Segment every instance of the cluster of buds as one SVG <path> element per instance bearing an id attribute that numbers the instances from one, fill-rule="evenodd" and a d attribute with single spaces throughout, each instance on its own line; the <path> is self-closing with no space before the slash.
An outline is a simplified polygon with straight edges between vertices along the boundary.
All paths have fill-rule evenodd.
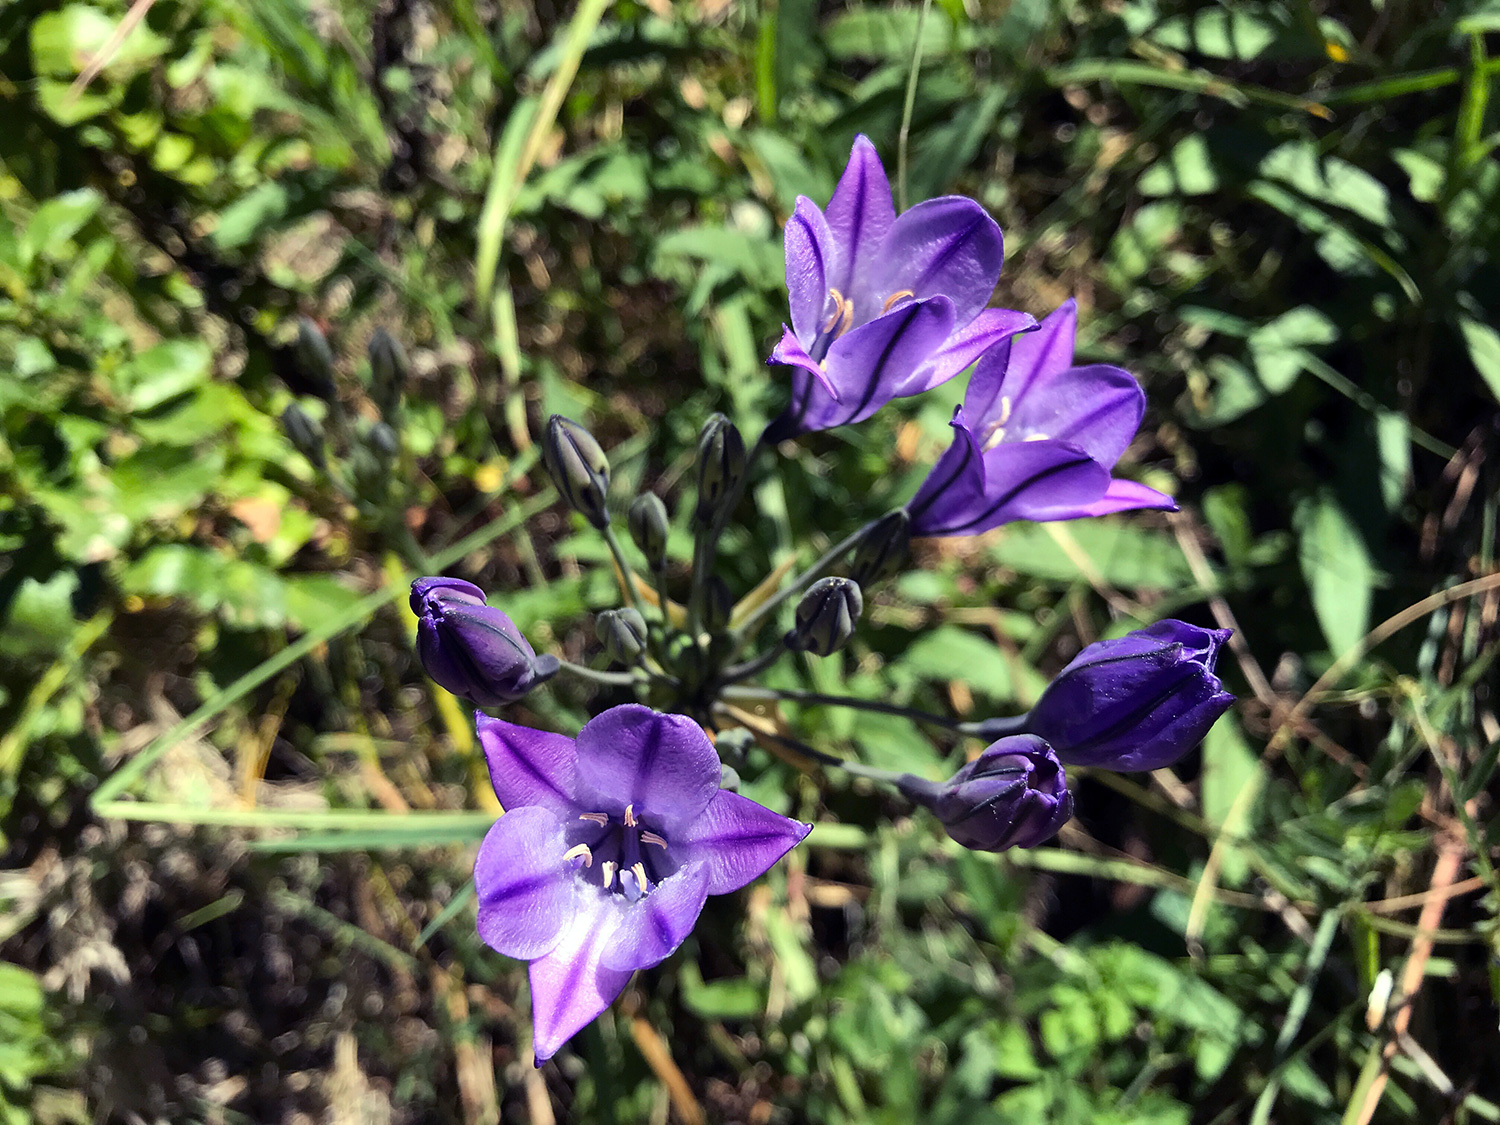
<path id="1" fill-rule="evenodd" d="M 965 848 L 992 852 L 1043 845 L 1074 812 L 1067 767 L 1143 770 L 1169 765 L 1194 748 L 1233 700 L 1214 670 L 1228 633 L 1170 620 L 1083 648 L 1025 714 L 966 722 L 857 697 L 779 690 L 755 680 L 782 659 L 841 661 L 859 630 L 868 590 L 910 566 L 912 538 L 977 534 L 1011 521 L 1073 519 L 1175 504 L 1161 493 L 1112 473 L 1140 423 L 1145 399 L 1133 377 L 1117 367 L 1072 364 L 1076 309 L 1071 300 L 1043 319 L 988 306 L 1001 265 L 1001 232 L 977 203 L 956 197 L 930 200 L 897 217 L 874 147 L 861 137 L 826 212 L 802 198 L 786 228 L 791 321 L 769 361 L 791 369 L 791 403 L 752 445 L 725 415 L 712 415 L 700 432 L 684 523 L 693 543 L 691 561 L 673 562 L 673 517 L 661 496 L 649 491 L 612 506 L 610 458 L 584 425 L 557 415 L 547 420 L 541 440 L 543 463 L 563 501 L 604 538 L 619 579 L 623 605 L 598 614 L 596 628 L 607 670 L 536 654 L 509 617 L 466 580 L 424 577 L 412 589 L 420 661 L 435 683 L 483 708 L 502 708 L 560 674 L 634 691 L 639 702 L 606 709 L 572 739 L 479 715 L 478 732 L 505 814 L 486 839 L 476 865 L 480 934 L 497 951 L 530 961 L 537 1060 L 545 1060 L 617 994 L 635 969 L 659 963 L 686 937 L 709 895 L 736 889 L 768 868 L 809 830 L 733 792 L 746 736 L 809 763 L 890 785 Z M 911 500 L 859 527 L 793 578 L 761 583 L 738 600 L 716 568 L 719 545 L 754 477 L 757 457 L 801 433 L 859 422 L 893 398 L 920 393 L 974 366 L 951 442 Z M 745 731 L 748 701 L 792 700 L 901 714 L 990 743 L 945 781 L 879 770 L 808 745 L 774 724 Z M 384 380 L 399 369 L 398 352 L 385 338 L 371 345 L 371 369 Z M 614 530 L 621 506 L 634 558 Z"/>

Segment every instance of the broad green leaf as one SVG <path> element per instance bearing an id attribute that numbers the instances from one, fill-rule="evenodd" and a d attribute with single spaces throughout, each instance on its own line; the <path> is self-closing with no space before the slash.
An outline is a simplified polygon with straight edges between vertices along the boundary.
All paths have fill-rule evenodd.
<path id="1" fill-rule="evenodd" d="M 1467 317 L 1459 317 L 1459 326 L 1475 368 L 1493 395 L 1500 400 L 1500 333 L 1490 326 Z"/>
<path id="2" fill-rule="evenodd" d="M 1368 631 L 1377 571 L 1361 535 L 1336 501 L 1327 494 L 1302 501 L 1296 512 L 1300 566 L 1310 591 L 1314 612 L 1332 653 L 1338 656 L 1352 648 Z"/>
<path id="3" fill-rule="evenodd" d="M 1259 760 L 1245 739 L 1233 714 L 1222 716 L 1210 730 L 1204 741 L 1201 785 L 1203 814 L 1205 819 L 1230 838 L 1246 835 L 1259 797 L 1243 798 L 1250 786 L 1258 794 L 1262 784 Z M 1243 846 L 1227 842 L 1224 848 L 1222 868 L 1225 882 L 1230 885 L 1240 884 L 1249 872 L 1249 861 Z"/>
<path id="4" fill-rule="evenodd" d="M 1174 590 L 1193 584 L 1192 572 L 1173 535 L 1137 527 L 1122 519 L 1073 520 L 1053 529 L 1043 525 L 1019 523 L 1007 526 L 988 553 L 991 560 L 1020 574 L 1045 580 L 1072 582 L 1085 576 L 1075 556 L 1081 551 L 1091 570 L 1108 584 L 1125 589 L 1152 588 Z"/>
<path id="5" fill-rule="evenodd" d="M 1257 57 L 1277 38 L 1280 29 L 1272 22 L 1247 10 L 1215 5 L 1203 8 L 1191 15 L 1176 16 L 1164 21 L 1150 33 L 1150 38 L 1160 45 L 1173 50 L 1216 58 L 1246 61 Z"/>
<path id="6" fill-rule="evenodd" d="M 57 195 L 43 203 L 32 217 L 20 241 L 20 247 L 23 263 L 29 263 L 39 255 L 51 258 L 60 257 L 76 234 L 100 209 L 102 198 L 93 189 L 83 188 Z"/>
<path id="7" fill-rule="evenodd" d="M 1279 394 L 1289 389 L 1304 368 L 1303 356 L 1306 347 L 1332 343 L 1338 337 L 1338 329 L 1326 315 L 1304 304 L 1255 329 L 1247 340 L 1258 378 L 1271 394 Z"/>
<path id="8" fill-rule="evenodd" d="M 148 411 L 200 384 L 209 376 L 211 354 L 208 344 L 199 340 L 170 340 L 155 346 L 137 356 L 121 370 L 120 377 L 133 408 L 138 411 Z"/>
<path id="9" fill-rule="evenodd" d="M 1210 194 L 1218 190 L 1220 183 L 1218 174 L 1212 163 L 1205 137 L 1200 133 L 1192 133 L 1179 142 L 1165 158 L 1158 161 L 1144 172 L 1137 183 L 1138 189 L 1146 196 L 1191 195 Z"/>
<path id="10" fill-rule="evenodd" d="M 48 77 L 69 78 L 82 72 L 110 42 L 124 13 L 112 15 L 86 4 L 71 4 L 59 11 L 42 14 L 31 24 L 30 35 L 33 64 L 39 73 Z M 167 41 L 152 31 L 145 21 L 140 21 L 111 52 L 103 72 L 117 81 L 135 72 L 162 54 L 168 47 Z"/>

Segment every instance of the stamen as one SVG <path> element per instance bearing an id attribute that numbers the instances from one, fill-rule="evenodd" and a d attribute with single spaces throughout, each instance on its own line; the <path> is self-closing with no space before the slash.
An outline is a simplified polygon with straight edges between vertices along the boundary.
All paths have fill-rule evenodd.
<path id="1" fill-rule="evenodd" d="M 1028 435 L 1023 440 L 1028 442 L 1033 441 L 1037 441 L 1050 440 L 1050 436 L 1041 432 Z"/>
<path id="2" fill-rule="evenodd" d="M 914 297 L 914 291 L 908 289 L 898 291 L 893 293 L 886 298 L 882 309 L 882 313 L 889 312 L 895 303 L 900 300 L 907 297 Z"/>
<path id="3" fill-rule="evenodd" d="M 668 846 L 666 840 L 662 837 L 654 833 L 647 830 L 642 830 L 640 834 L 640 838 L 643 842 L 661 847 L 665 850 Z"/>
<path id="4" fill-rule="evenodd" d="M 991 424 L 987 429 L 981 446 L 982 452 L 988 452 L 1003 442 L 1005 435 L 1005 427 L 997 422 Z"/>
<path id="5" fill-rule="evenodd" d="M 642 894 L 647 890 L 648 886 L 647 878 L 643 863 L 638 862 L 630 868 L 630 872 L 634 875 L 639 890 Z"/>
<path id="6" fill-rule="evenodd" d="M 633 804 L 628 804 L 623 815 L 623 822 L 626 827 L 636 827 L 637 821 L 633 812 Z"/>
<path id="7" fill-rule="evenodd" d="M 603 888 L 609 889 L 612 885 L 618 866 L 617 862 L 611 861 L 604 861 L 601 866 Z"/>
<path id="8" fill-rule="evenodd" d="M 593 812 L 579 814 L 579 819 L 593 822 L 603 827 L 608 825 L 609 819 L 607 814 L 600 812 Z"/>
<path id="9" fill-rule="evenodd" d="M 845 313 L 846 306 L 848 303 L 839 289 L 830 286 L 828 293 L 829 297 L 834 301 L 835 307 L 827 322 L 823 326 L 821 331 L 826 333 L 831 331 Z"/>
<path id="10" fill-rule="evenodd" d="M 578 844 L 567 851 L 564 855 L 564 860 L 567 861 L 579 858 L 583 858 L 585 867 L 591 867 L 593 861 L 592 852 L 589 846 L 584 844 Z"/>
<path id="11" fill-rule="evenodd" d="M 1012 402 L 1010 397 L 1003 395 L 1000 399 L 1000 411 L 999 424 L 1004 425 L 1009 422 L 1012 412 Z"/>

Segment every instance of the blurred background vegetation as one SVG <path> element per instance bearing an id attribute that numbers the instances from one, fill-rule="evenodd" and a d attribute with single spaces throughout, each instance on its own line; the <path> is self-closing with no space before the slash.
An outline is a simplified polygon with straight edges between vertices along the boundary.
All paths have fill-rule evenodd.
<path id="1" fill-rule="evenodd" d="M 943 0 L 924 6 L 770 0 L 618 1 L 350 0 L 9 0 L 0 7 L 0 1053 L 0 1122 L 1231 1122 L 1500 1121 L 1496 832 L 1500 331 L 1497 5 L 1489 2 Z M 1134 370 L 1153 404 L 1129 460 L 1185 512 L 1028 527 L 924 548 L 921 569 L 872 594 L 866 631 L 844 666 L 850 691 L 976 716 L 1019 710 L 1081 644 L 1169 614 L 1239 627 L 1226 678 L 1243 701 L 1173 773 L 1080 779 L 1077 817 L 1056 846 L 1002 857 L 957 852 L 895 800 L 757 757 L 749 794 L 820 827 L 758 886 L 711 903 L 694 936 L 542 1072 L 531 1070 L 524 970 L 477 941 L 468 879 L 474 844 L 493 812 L 465 714 L 420 674 L 403 596 L 410 577 L 446 568 L 489 589 L 539 647 L 597 660 L 588 614 L 614 603 L 600 548 L 555 502 L 528 435 L 553 410 L 587 420 L 612 452 L 622 499 L 646 480 L 672 498 L 703 419 L 722 408 L 749 432 L 779 407 L 784 388 L 762 361 L 784 315 L 779 228 L 799 192 L 826 201 L 856 132 L 868 133 L 896 172 L 914 47 L 921 54 L 902 171 L 909 201 L 958 190 L 982 200 L 1006 230 L 1008 261 L 996 302 L 1042 315 L 1072 293 L 1083 306 L 1082 354 Z M 909 492 L 945 440 L 955 386 L 787 447 L 757 489 L 723 570 L 744 591 L 796 546 L 825 546 Z M 964 748 L 898 719 L 804 707 L 793 724 L 821 747 L 940 777 Z M 570 732 L 606 700 L 558 688 L 535 693 L 507 717 Z M 787 662 L 780 683 L 837 690 L 835 667 Z"/>

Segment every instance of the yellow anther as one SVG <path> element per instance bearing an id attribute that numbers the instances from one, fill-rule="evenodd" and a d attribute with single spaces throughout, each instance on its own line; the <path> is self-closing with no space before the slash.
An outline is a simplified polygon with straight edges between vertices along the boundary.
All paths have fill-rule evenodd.
<path id="1" fill-rule="evenodd" d="M 1012 413 L 1012 402 L 1009 396 L 1001 396 L 1000 401 L 1000 411 L 999 424 L 1003 426 L 1009 421 Z"/>
<path id="2" fill-rule="evenodd" d="M 618 866 L 617 862 L 611 861 L 604 861 L 601 866 L 603 887 L 608 890 L 612 885 Z"/>
<path id="3" fill-rule="evenodd" d="M 885 301 L 882 309 L 882 313 L 889 312 L 895 303 L 903 298 L 915 296 L 914 291 L 908 289 L 895 292 L 888 296 Z"/>
<path id="4" fill-rule="evenodd" d="M 639 891 L 643 893 L 647 890 L 648 885 L 647 878 L 643 863 L 638 862 L 629 869 L 636 879 Z"/>
<path id="5" fill-rule="evenodd" d="M 623 815 L 623 822 L 626 827 L 634 827 L 638 824 L 633 812 L 633 804 L 628 804 Z"/>
<path id="6" fill-rule="evenodd" d="M 988 452 L 1003 442 L 1005 435 L 1005 429 L 998 421 L 990 425 L 985 432 L 985 437 L 981 446 L 982 452 Z"/>
<path id="7" fill-rule="evenodd" d="M 579 844 L 565 852 L 563 859 L 566 861 L 583 858 L 585 867 L 591 867 L 593 862 L 591 849 L 587 845 Z"/>
<path id="8" fill-rule="evenodd" d="M 591 813 L 583 813 L 579 815 L 579 819 L 593 822 L 601 826 L 607 826 L 609 821 L 608 815 L 601 812 L 595 812 Z"/>
<path id="9" fill-rule="evenodd" d="M 822 328 L 823 333 L 831 331 L 841 318 L 847 301 L 839 289 L 830 286 L 828 295 L 834 302 L 835 306 L 834 310 Z"/>
<path id="10" fill-rule="evenodd" d="M 665 849 L 668 847 L 666 840 L 662 837 L 650 831 L 643 830 L 640 834 L 640 838 L 642 842 L 655 845 Z"/>

